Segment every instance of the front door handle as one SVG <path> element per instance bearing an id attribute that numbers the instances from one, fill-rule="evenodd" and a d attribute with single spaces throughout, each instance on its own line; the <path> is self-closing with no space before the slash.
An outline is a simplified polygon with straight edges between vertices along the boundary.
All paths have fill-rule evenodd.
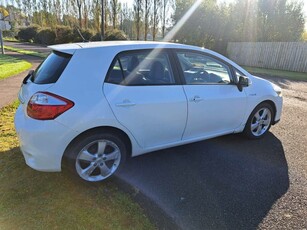
<path id="1" fill-rule="evenodd" d="M 189 100 L 192 102 L 199 102 L 203 100 L 200 96 L 197 95 L 195 96 Z"/>
<path id="2" fill-rule="evenodd" d="M 131 100 L 125 100 L 121 103 L 117 103 L 116 106 L 121 107 L 129 107 L 137 105 L 136 104 L 129 101 Z"/>

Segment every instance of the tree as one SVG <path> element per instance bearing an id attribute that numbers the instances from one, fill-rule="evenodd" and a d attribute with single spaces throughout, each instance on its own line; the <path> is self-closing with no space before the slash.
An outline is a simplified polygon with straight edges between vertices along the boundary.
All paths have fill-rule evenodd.
<path id="1" fill-rule="evenodd" d="M 280 32 L 280 35 L 279 40 L 282 41 L 298 41 L 301 39 L 302 35 L 304 32 L 304 27 L 306 22 L 304 18 L 303 8 L 303 4 L 302 3 L 294 2 L 290 2 L 290 3 L 286 5 L 286 15 L 282 22 L 281 26 L 285 24 L 286 24 L 286 29 L 287 33 Z"/>
<path id="2" fill-rule="evenodd" d="M 144 3 L 144 39 L 146 42 L 148 33 L 149 27 L 149 23 L 150 13 L 152 1 L 150 0 L 145 0 Z"/>
<path id="3" fill-rule="evenodd" d="M 84 28 L 87 29 L 88 29 L 89 21 L 88 22 L 89 11 L 89 7 L 90 3 L 89 0 L 86 1 L 86 0 L 85 1 L 83 5 L 83 11 L 82 9 L 83 13 L 84 23 Z"/>
<path id="4" fill-rule="evenodd" d="M 133 13 L 132 9 L 128 7 L 127 3 L 124 3 L 124 6 L 122 8 L 122 29 L 130 38 L 134 37 L 134 32 L 133 28 L 134 26 Z"/>
<path id="5" fill-rule="evenodd" d="M 163 39 L 165 37 L 166 21 L 166 12 L 170 3 L 170 1 L 168 0 L 162 0 L 162 35 Z"/>
<path id="6" fill-rule="evenodd" d="M 61 0 L 54 0 L 54 8 L 55 12 L 54 10 L 56 17 L 57 25 L 60 24 L 61 24 L 61 17 L 63 14 L 63 4 L 61 4 Z"/>
<path id="7" fill-rule="evenodd" d="M 100 0 L 92 0 L 90 4 L 90 14 L 92 18 L 92 27 L 95 32 L 96 33 L 100 33 L 101 36 L 101 33 L 101 14 L 101 4 Z"/>
<path id="8" fill-rule="evenodd" d="M 68 27 L 73 28 L 77 25 L 86 29 L 88 33 L 101 33 L 101 38 L 105 38 L 105 31 L 119 27 L 131 38 L 139 40 L 143 38 L 147 40 L 148 34 L 152 34 L 153 40 L 157 40 L 157 35 L 160 31 L 164 38 L 169 24 L 169 12 L 173 12 L 172 23 L 176 25 L 197 0 L 133 0 L 132 8 L 125 2 L 120 5 L 121 0 L 3 0 L 10 14 L 14 18 L 13 25 L 15 29 L 26 26 L 39 25 L 42 29 L 49 28 L 57 33 L 57 27 Z M 303 4 L 301 0 L 234 0 L 229 4 L 223 3 L 219 0 L 202 0 L 194 12 L 189 16 L 173 39 L 182 42 L 215 49 L 222 53 L 221 47 L 226 47 L 228 41 L 297 41 L 301 39 L 304 28 Z M 94 39 L 99 40 L 99 34 Z M 10 7 L 6 4 L 13 3 Z"/>
<path id="9" fill-rule="evenodd" d="M 257 41 L 296 41 L 300 39 L 302 34 L 304 30 L 304 17 L 302 9 L 302 2 L 292 2 L 285 0 L 258 0 L 258 34 Z"/>
<path id="10" fill-rule="evenodd" d="M 79 22 L 79 27 L 82 28 L 82 9 L 83 1 L 81 0 L 76 0 L 76 3 L 78 8 Z"/>
<path id="11" fill-rule="evenodd" d="M 117 22 L 119 14 L 120 9 L 120 5 L 118 1 L 119 0 L 111 0 L 110 2 L 110 6 L 111 10 L 110 8 L 112 23 L 113 29 L 116 29 L 117 25 Z"/>
<path id="12" fill-rule="evenodd" d="M 160 14 L 159 10 L 161 6 L 161 0 L 153 0 L 153 7 L 152 24 L 152 33 L 153 41 L 157 40 L 156 39 L 156 35 L 158 30 L 158 26 L 160 17 L 159 12 Z"/>
<path id="13" fill-rule="evenodd" d="M 143 1 L 141 0 L 134 0 L 133 10 L 134 12 L 134 18 L 136 30 L 136 39 L 139 40 L 140 40 L 140 31 L 141 23 L 142 13 L 142 9 Z"/>
<path id="14" fill-rule="evenodd" d="M 101 40 L 105 39 L 104 38 L 105 32 L 105 0 L 101 0 Z"/>
<path id="15" fill-rule="evenodd" d="M 108 17 L 110 14 L 109 5 L 107 0 L 104 0 L 104 31 L 106 32 L 108 28 Z"/>

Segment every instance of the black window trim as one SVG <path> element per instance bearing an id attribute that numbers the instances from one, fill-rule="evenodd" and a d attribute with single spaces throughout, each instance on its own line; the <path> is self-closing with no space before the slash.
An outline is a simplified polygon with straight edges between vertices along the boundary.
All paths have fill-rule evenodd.
<path id="1" fill-rule="evenodd" d="M 183 85 L 237 85 L 236 80 L 234 77 L 234 72 L 233 68 L 234 68 L 232 65 L 220 58 L 204 51 L 195 50 L 180 48 L 171 48 L 173 54 L 172 54 L 175 61 L 182 84 Z M 199 84 L 187 84 L 185 79 L 183 71 L 179 60 L 177 54 L 179 52 L 187 52 L 204 55 L 217 60 L 217 61 L 221 62 L 227 66 L 230 72 L 230 83 L 226 84 L 217 83 Z"/>
<path id="2" fill-rule="evenodd" d="M 241 76 L 247 77 L 241 72 L 241 71 L 234 67 L 232 67 L 232 72 L 234 77 L 234 81 L 236 85 L 238 84 L 238 80 L 236 76 L 236 73 L 234 72 L 238 72 L 240 75 Z"/>
<path id="3" fill-rule="evenodd" d="M 182 85 L 182 81 L 180 77 L 174 56 L 171 48 L 152 48 L 148 49 L 144 49 L 128 50 L 122 51 L 116 54 L 111 63 L 108 70 L 105 78 L 104 83 L 117 84 L 115 85 L 130 86 L 167 86 Z M 159 50 L 160 52 L 164 52 L 167 56 L 168 57 L 170 66 L 175 83 L 155 84 L 146 84 L 142 85 L 136 84 L 126 84 L 125 80 L 122 66 L 120 60 L 120 56 L 123 55 L 130 54 L 128 55 L 135 54 L 145 52 L 150 52 L 154 50 Z M 109 82 L 110 75 L 116 63 L 116 61 L 119 61 L 120 66 L 123 77 L 123 81 L 119 84 L 113 83 L 114 82 Z"/>

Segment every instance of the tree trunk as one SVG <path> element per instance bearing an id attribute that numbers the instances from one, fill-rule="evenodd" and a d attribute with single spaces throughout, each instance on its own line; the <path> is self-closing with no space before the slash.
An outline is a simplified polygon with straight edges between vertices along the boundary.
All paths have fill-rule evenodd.
<path id="1" fill-rule="evenodd" d="M 165 34 L 165 30 L 166 18 L 166 8 L 167 0 L 163 0 L 163 13 L 162 18 L 163 16 L 162 23 L 162 36 L 164 39 Z"/>
<path id="2" fill-rule="evenodd" d="M 104 5 L 104 0 L 101 0 L 101 38 L 102 42 L 104 40 L 105 30 L 105 22 L 104 18 L 105 20 Z"/>
<path id="3" fill-rule="evenodd" d="M 104 3 L 104 32 L 108 31 L 107 30 L 108 23 L 107 22 L 107 15 L 108 17 L 107 12 L 107 1 L 105 0 Z"/>
<path id="4" fill-rule="evenodd" d="M 153 39 L 154 42 L 156 38 L 156 28 L 157 12 L 157 0 L 153 0 L 153 31 L 152 33 Z"/>
<path id="5" fill-rule="evenodd" d="M 145 12 L 144 27 L 144 40 L 147 41 L 148 28 L 148 24 L 149 10 L 149 0 L 145 0 Z"/>
<path id="6" fill-rule="evenodd" d="M 80 30 L 82 27 L 82 17 L 81 10 L 82 4 L 81 0 L 77 0 L 77 4 L 79 17 L 79 24 Z"/>

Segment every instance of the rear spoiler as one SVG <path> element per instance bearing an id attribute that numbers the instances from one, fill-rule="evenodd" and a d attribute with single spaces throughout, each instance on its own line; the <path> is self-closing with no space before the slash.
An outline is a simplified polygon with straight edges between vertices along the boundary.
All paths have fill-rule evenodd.
<path id="1" fill-rule="evenodd" d="M 73 55 L 76 50 L 82 48 L 82 47 L 76 44 L 72 44 L 72 43 L 70 44 L 64 44 L 48 46 L 49 49 L 50 47 L 50 49 L 64 53 Z"/>

